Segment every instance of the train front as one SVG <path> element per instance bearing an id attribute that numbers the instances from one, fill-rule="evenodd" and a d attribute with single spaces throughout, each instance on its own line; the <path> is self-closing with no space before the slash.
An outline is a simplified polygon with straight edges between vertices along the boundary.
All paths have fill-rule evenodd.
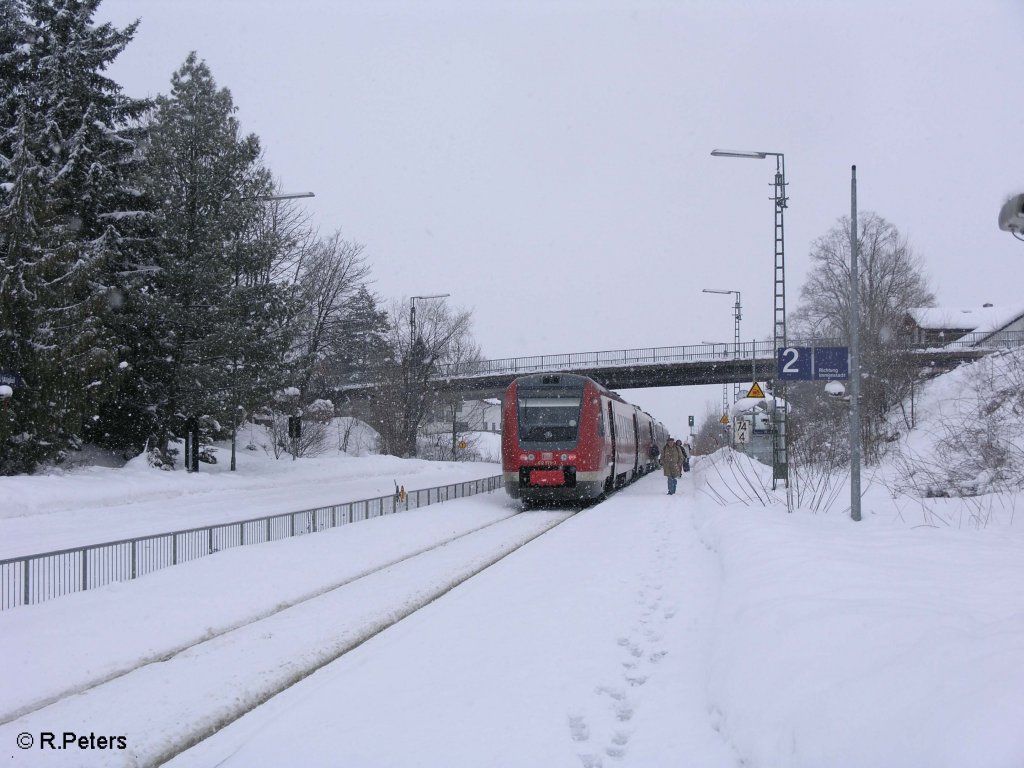
<path id="1" fill-rule="evenodd" d="M 502 450 L 504 483 L 509 496 L 526 501 L 554 501 L 588 499 L 598 496 L 603 491 L 604 479 L 599 471 L 601 452 L 598 431 L 600 401 L 595 392 L 588 392 L 589 380 L 581 376 L 566 374 L 539 374 L 518 378 L 506 390 L 503 406 Z"/>

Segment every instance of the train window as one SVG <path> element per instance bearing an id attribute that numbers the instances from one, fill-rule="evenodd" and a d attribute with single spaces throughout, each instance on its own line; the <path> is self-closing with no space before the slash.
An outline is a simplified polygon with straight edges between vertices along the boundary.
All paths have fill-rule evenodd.
<path id="1" fill-rule="evenodd" d="M 547 392 L 533 396 L 523 392 L 518 400 L 518 407 L 520 440 L 524 442 L 549 443 L 562 443 L 576 440 L 581 401 L 580 393 L 559 393 L 556 397 Z"/>

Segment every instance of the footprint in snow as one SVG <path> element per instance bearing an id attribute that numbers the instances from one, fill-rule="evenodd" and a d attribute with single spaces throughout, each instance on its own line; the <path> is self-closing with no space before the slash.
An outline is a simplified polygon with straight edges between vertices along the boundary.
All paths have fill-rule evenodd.
<path id="1" fill-rule="evenodd" d="M 581 715 L 573 715 L 569 717 L 569 725 L 571 736 L 574 741 L 580 742 L 588 740 L 590 735 L 589 727 Z"/>

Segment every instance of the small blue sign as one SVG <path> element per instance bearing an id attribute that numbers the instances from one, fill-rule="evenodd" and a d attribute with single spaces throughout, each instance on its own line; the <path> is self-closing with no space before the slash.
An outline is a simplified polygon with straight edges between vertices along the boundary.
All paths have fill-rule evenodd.
<path id="1" fill-rule="evenodd" d="M 814 380 L 846 380 L 849 376 L 849 347 L 816 347 L 813 352 L 813 358 Z"/>
<path id="2" fill-rule="evenodd" d="M 812 371 L 812 348 L 806 347 L 787 347 L 777 349 L 778 361 L 778 378 L 783 381 L 810 380 Z"/>
<path id="3" fill-rule="evenodd" d="M 7 385 L 13 388 L 23 386 L 23 382 L 19 373 L 8 371 L 0 371 L 0 385 Z"/>

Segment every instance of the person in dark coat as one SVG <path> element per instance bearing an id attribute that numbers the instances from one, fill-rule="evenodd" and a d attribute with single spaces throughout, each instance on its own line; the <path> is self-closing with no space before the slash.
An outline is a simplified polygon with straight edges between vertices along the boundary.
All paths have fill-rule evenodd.
<path id="1" fill-rule="evenodd" d="M 681 468 L 684 473 L 690 471 L 690 452 L 688 444 L 684 444 L 681 440 L 675 440 L 680 449 L 682 454 Z"/>
<path id="2" fill-rule="evenodd" d="M 681 447 L 673 439 L 668 438 L 662 452 L 663 472 L 667 478 L 668 488 L 668 495 L 672 495 L 676 492 L 677 482 L 682 473 L 683 455 Z"/>

